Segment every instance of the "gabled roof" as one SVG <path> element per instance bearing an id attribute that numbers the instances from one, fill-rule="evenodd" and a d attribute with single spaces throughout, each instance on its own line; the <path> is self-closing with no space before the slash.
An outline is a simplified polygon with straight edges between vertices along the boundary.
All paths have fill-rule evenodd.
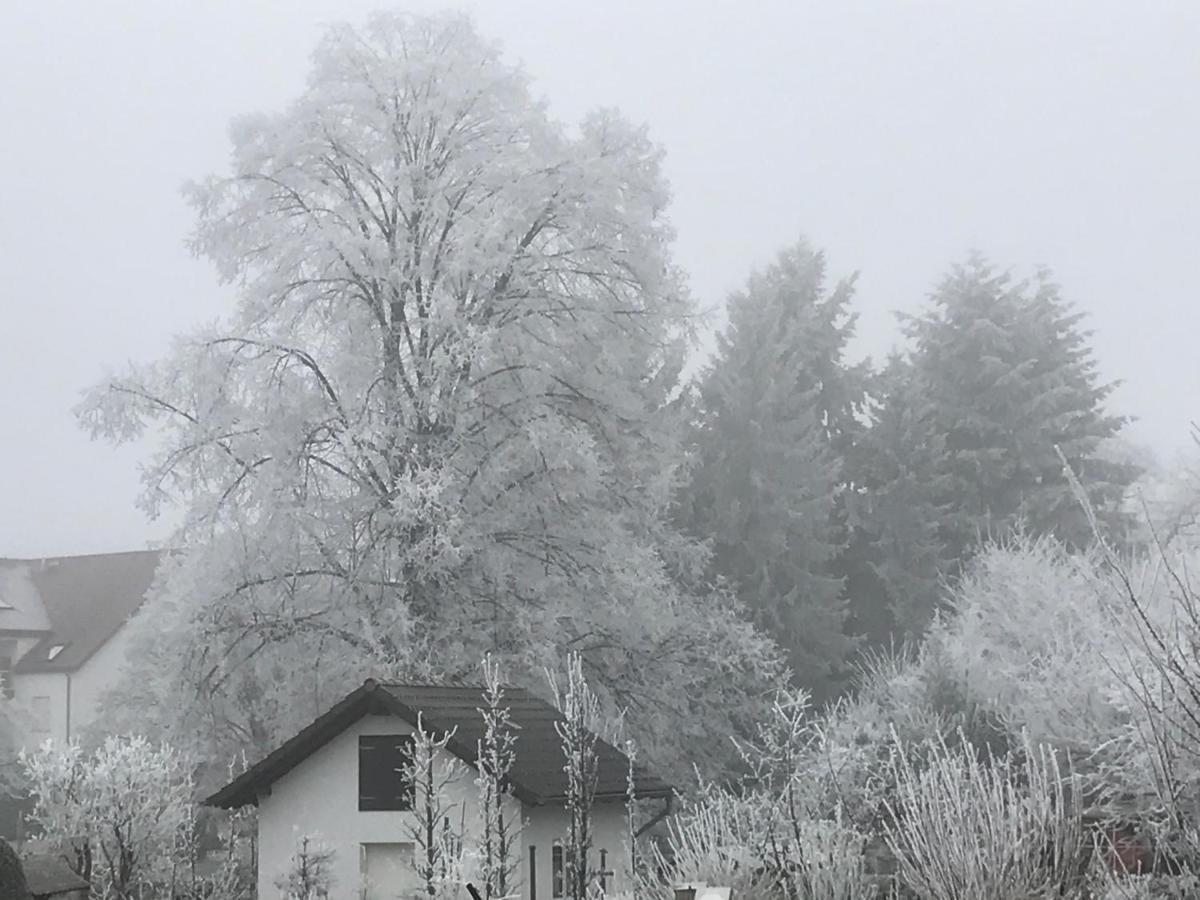
<path id="1" fill-rule="evenodd" d="M 79 668 L 128 621 L 141 605 L 152 583 L 162 552 L 155 550 L 29 560 L 0 560 L 0 592 L 10 592 L 13 610 L 0 609 L 0 631 L 6 630 L 5 617 L 20 610 L 20 625 L 15 615 L 11 617 L 12 632 L 41 633 L 41 639 L 15 666 L 15 672 L 70 672 Z M 21 627 L 35 615 L 35 609 L 40 611 L 41 628 Z"/>
<path id="2" fill-rule="evenodd" d="M 254 766 L 205 800 L 203 804 L 228 809 L 257 804 L 259 794 L 367 714 L 394 714 L 415 727 L 419 711 L 425 728 L 441 733 L 456 729 L 446 748 L 468 764 L 475 764 L 478 742 L 483 736 L 483 720 L 478 710 L 483 704 L 483 692 L 480 686 L 454 686 L 382 684 L 370 679 Z M 517 730 L 515 761 L 510 777 L 513 795 L 526 804 L 541 805 L 565 800 L 567 785 L 560 739 L 554 725 L 564 720 L 555 708 L 531 692 L 506 685 L 504 692 L 510 717 Z M 603 740 L 597 740 L 598 780 L 595 798 L 600 801 L 623 799 L 626 795 L 629 760 L 624 753 Z M 675 792 L 669 784 L 635 767 L 635 789 L 639 798 L 667 798 Z"/>

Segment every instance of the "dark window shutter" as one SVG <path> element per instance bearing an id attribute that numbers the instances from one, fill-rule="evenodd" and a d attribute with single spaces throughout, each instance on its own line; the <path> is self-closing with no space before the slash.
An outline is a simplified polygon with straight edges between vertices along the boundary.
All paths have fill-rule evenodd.
<path id="1" fill-rule="evenodd" d="M 412 809 L 412 785 L 404 772 L 410 762 L 412 749 L 412 737 L 407 735 L 359 735 L 359 811 L 402 811 Z"/>

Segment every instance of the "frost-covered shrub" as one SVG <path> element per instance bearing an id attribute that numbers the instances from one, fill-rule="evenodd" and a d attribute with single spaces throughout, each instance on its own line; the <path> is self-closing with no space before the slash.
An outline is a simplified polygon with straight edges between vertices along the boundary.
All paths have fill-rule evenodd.
<path id="1" fill-rule="evenodd" d="M 863 857 L 868 833 L 856 827 L 835 798 L 845 784 L 846 770 L 818 779 L 824 751 L 836 754 L 842 748 L 819 729 L 824 717 L 811 716 L 804 691 L 779 691 L 768 718 L 760 724 L 754 740 L 739 747 L 749 775 L 739 791 L 706 786 L 694 803 L 670 823 L 666 850 L 659 853 L 658 864 L 675 881 L 698 881 L 732 886 L 740 896 L 785 896 L 794 900 L 854 900 L 874 895 Z M 851 778 L 871 768 L 841 759 L 856 771 Z"/>
<path id="2" fill-rule="evenodd" d="M 900 880 L 924 900 L 1009 900 L 1027 897 L 1069 896 L 1083 885 L 1091 859 L 1092 841 L 1084 825 L 1077 778 L 1064 774 L 1052 749 L 1025 741 L 1020 752 L 1001 759 L 989 758 L 964 740 L 953 747 L 939 740 L 931 757 L 915 765 L 909 748 L 899 742 L 891 764 L 899 796 L 888 804 L 884 831 L 887 844 L 897 861 Z"/>
<path id="3" fill-rule="evenodd" d="M 288 864 L 287 870 L 275 879 L 275 887 L 279 890 L 281 900 L 327 900 L 334 883 L 331 870 L 335 859 L 335 851 L 317 835 L 299 834 L 296 841 L 296 849 Z"/>
<path id="4" fill-rule="evenodd" d="M 736 796 L 731 792 L 710 787 L 683 810 L 669 819 L 666 844 L 653 846 L 655 868 L 663 874 L 668 882 L 702 882 L 733 887 L 734 895 L 749 899 L 775 896 L 779 885 L 778 874 L 768 868 L 763 857 L 764 808 L 757 796 Z"/>
<path id="5" fill-rule="evenodd" d="M 29 782 L 34 805 L 31 817 L 48 841 L 57 846 L 77 873 L 92 884 L 96 898 L 126 898 L 134 891 L 172 883 L 191 846 L 191 769 L 183 756 L 168 746 L 152 744 L 141 737 L 110 737 L 92 753 L 85 753 L 77 743 L 58 747 L 47 741 L 37 752 L 20 754 Z"/>

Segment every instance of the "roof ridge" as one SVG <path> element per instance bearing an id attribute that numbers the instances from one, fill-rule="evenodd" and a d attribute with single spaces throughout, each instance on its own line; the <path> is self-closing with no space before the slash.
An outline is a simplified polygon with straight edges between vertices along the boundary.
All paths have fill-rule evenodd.
<path id="1" fill-rule="evenodd" d="M 32 564 L 61 561 L 91 559 L 102 557 L 113 557 L 143 554 L 159 554 L 171 552 L 171 548 L 143 548 L 137 549 L 56 555 L 46 555 L 27 557 L 0 557 L 0 563 L 21 563 Z"/>

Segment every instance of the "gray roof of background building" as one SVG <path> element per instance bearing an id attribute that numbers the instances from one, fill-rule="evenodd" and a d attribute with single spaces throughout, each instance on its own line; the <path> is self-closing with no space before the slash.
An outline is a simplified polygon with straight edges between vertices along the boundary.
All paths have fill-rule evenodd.
<path id="1" fill-rule="evenodd" d="M 35 559 L 0 559 L 0 599 L 14 609 L 0 609 L 0 632 L 40 634 L 39 642 L 16 663 L 15 672 L 70 672 L 78 669 L 129 620 L 141 606 L 152 583 L 163 551 L 146 550 L 115 553 Z M 61 644 L 62 648 L 51 660 L 50 651 Z"/>

